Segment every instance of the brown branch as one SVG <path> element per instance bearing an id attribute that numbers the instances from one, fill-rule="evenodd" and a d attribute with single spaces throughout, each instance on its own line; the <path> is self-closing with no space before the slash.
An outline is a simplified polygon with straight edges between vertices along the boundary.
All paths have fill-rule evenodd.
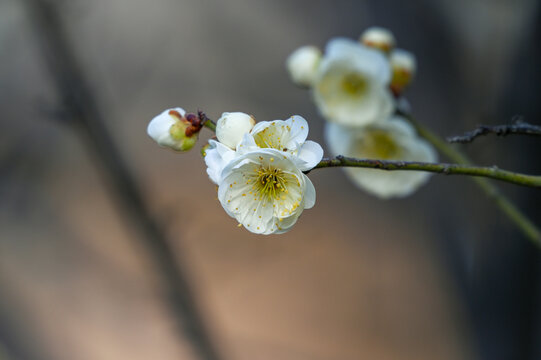
<path id="1" fill-rule="evenodd" d="M 453 143 L 469 143 L 476 139 L 477 137 L 489 134 L 494 134 L 498 136 L 516 135 L 520 135 L 541 136 L 541 126 L 530 124 L 517 119 L 513 124 L 505 125 L 480 125 L 475 129 L 460 136 L 447 137 L 446 141 Z"/>
<path id="2" fill-rule="evenodd" d="M 139 240 L 144 247 L 158 274 L 171 308 L 174 320 L 187 337 L 197 358 L 204 360 L 218 360 L 222 358 L 219 354 L 204 323 L 202 313 L 187 277 L 185 268 L 174 255 L 174 251 L 168 241 L 164 232 L 150 212 L 140 189 L 105 125 L 107 121 L 101 112 L 94 95 L 67 40 L 61 21 L 53 2 L 45 0 L 24 0 L 37 37 L 42 47 L 44 58 L 51 76 L 72 124 L 85 143 L 89 151 L 100 166 L 107 183 L 110 187 L 111 193 L 122 207 L 122 212 L 132 222 L 132 226 L 140 232 Z"/>

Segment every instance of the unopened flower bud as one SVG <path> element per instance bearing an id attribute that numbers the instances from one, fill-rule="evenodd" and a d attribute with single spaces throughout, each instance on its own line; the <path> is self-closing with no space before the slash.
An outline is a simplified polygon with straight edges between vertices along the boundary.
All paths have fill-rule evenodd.
<path id="1" fill-rule="evenodd" d="M 401 94 L 406 86 L 410 84 L 414 77 L 416 72 L 416 60 L 415 56 L 411 53 L 407 51 L 400 49 L 396 49 L 391 53 L 390 58 L 390 62 L 393 74 L 391 84 L 391 89 L 395 95 Z"/>
<path id="2" fill-rule="evenodd" d="M 159 115 L 152 119 L 148 126 L 147 131 L 148 135 L 156 141 L 161 146 L 170 148 L 176 151 L 188 151 L 194 146 L 198 138 L 198 131 L 194 131 L 194 125 L 185 116 L 185 110 L 177 107 L 178 108 L 167 109 Z"/>
<path id="3" fill-rule="evenodd" d="M 364 31 L 360 37 L 360 41 L 366 46 L 378 49 L 388 54 L 394 47 L 396 43 L 395 38 L 391 31 L 387 29 L 379 27 L 371 27 Z"/>
<path id="4" fill-rule="evenodd" d="M 216 136 L 221 143 L 232 149 L 236 149 L 236 147 L 240 142 L 245 134 L 249 132 L 255 126 L 255 119 L 250 115 L 240 112 L 232 112 L 230 113 L 226 112 L 217 120 L 216 131 Z"/>
<path id="5" fill-rule="evenodd" d="M 309 87 L 313 84 L 322 55 L 321 50 L 317 47 L 308 45 L 300 47 L 291 54 L 286 61 L 286 66 L 292 80 L 296 85 Z"/>

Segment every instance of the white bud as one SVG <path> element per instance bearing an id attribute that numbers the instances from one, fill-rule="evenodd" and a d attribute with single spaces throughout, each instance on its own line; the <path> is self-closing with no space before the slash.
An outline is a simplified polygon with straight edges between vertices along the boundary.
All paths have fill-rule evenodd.
<path id="1" fill-rule="evenodd" d="M 321 50 L 314 46 L 302 46 L 293 52 L 286 60 L 286 67 L 293 82 L 298 85 L 309 87 L 313 84 L 317 71 L 322 55 Z"/>
<path id="2" fill-rule="evenodd" d="M 395 38 L 391 31 L 387 29 L 379 27 L 371 27 L 364 31 L 360 37 L 360 41 L 366 46 L 376 48 L 382 51 L 387 53 L 393 49 L 396 43 Z"/>
<path id="3" fill-rule="evenodd" d="M 216 136 L 221 143 L 232 149 L 236 149 L 236 147 L 241 141 L 244 135 L 249 132 L 255 126 L 255 119 L 250 115 L 240 112 L 230 112 L 232 113 L 224 112 L 217 122 L 216 129 Z"/>
<path id="4" fill-rule="evenodd" d="M 184 118 L 185 110 L 179 107 L 176 108 L 168 109 L 152 119 L 147 128 L 147 134 L 161 146 L 170 148 L 176 151 L 186 151 L 192 148 L 195 144 L 199 135 L 196 133 L 190 136 L 186 136 L 186 130 L 191 124 Z"/>
<path id="5" fill-rule="evenodd" d="M 400 94 L 403 90 L 412 80 L 416 72 L 417 67 L 416 62 L 415 56 L 411 53 L 405 50 L 397 49 L 393 50 L 390 56 L 390 62 L 393 74 L 391 84 L 391 88 L 395 94 Z"/>

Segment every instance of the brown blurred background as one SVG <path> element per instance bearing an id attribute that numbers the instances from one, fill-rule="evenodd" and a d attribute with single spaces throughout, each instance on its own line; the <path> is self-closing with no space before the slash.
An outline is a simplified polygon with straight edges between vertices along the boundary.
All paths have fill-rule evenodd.
<path id="1" fill-rule="evenodd" d="M 541 10 L 537 0 L 298 1 L 200 0 L 74 0 L 54 2 L 72 49 L 118 147 L 186 272 L 214 340 L 224 359 L 254 360 L 453 359 L 541 359 L 540 266 L 539 253 L 467 178 L 436 176 L 413 196 L 401 200 L 381 201 L 356 189 L 337 168 L 311 172 L 318 198 L 315 208 L 306 211 L 291 232 L 278 236 L 255 236 L 240 228 L 222 210 L 197 150 L 180 155 L 161 149 L 145 134 L 148 121 L 167 107 L 180 106 L 189 111 L 204 110 L 213 119 L 225 111 L 244 111 L 261 120 L 282 119 L 298 113 L 310 121 L 310 139 L 323 143 L 322 122 L 307 93 L 291 84 L 283 67 L 286 56 L 304 43 L 322 46 L 333 36 L 357 37 L 368 25 L 386 26 L 394 32 L 401 47 L 416 53 L 420 71 L 408 95 L 417 118 L 443 136 L 461 133 L 480 123 L 507 123 L 515 114 L 539 125 L 541 109 L 538 86 L 541 82 Z M 175 324 L 147 250 L 136 239 L 141 235 L 115 197 L 101 166 L 72 127 L 39 46 L 40 39 L 22 0 L 0 0 L 0 359 L 91 359 L 196 359 L 185 335 Z M 462 148 L 480 164 L 537 174 L 541 173 L 539 139 L 486 137 Z M 540 191 L 498 184 L 540 226 Z"/>

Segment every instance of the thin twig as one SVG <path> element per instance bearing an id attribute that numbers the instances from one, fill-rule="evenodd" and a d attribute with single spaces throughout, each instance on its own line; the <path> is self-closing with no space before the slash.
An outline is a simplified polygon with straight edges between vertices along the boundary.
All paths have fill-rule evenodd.
<path id="1" fill-rule="evenodd" d="M 489 198 L 493 200 L 500 209 L 521 231 L 532 243 L 541 248 L 541 232 L 538 228 L 527 216 L 499 191 L 500 190 L 485 178 L 475 177 L 472 179 L 485 193 Z M 418 133 L 436 147 L 440 152 L 451 160 L 459 164 L 468 165 L 472 165 L 471 160 L 465 155 L 456 149 L 430 130 L 419 123 L 411 114 L 399 112 L 399 114 L 409 120 L 416 129 Z"/>
<path id="2" fill-rule="evenodd" d="M 447 137 L 446 141 L 453 143 L 469 143 L 476 139 L 477 137 L 489 134 L 494 134 L 498 136 L 505 136 L 513 134 L 522 135 L 541 136 L 541 126 L 535 125 L 520 121 L 516 121 L 515 123 L 507 125 L 480 125 L 475 129 L 460 136 Z"/>
<path id="3" fill-rule="evenodd" d="M 140 231 L 139 239 L 146 249 L 150 258 L 154 265 L 159 276 L 170 304 L 174 320 L 188 338 L 197 358 L 205 360 L 217 360 L 222 358 L 219 354 L 204 323 L 202 313 L 198 305 L 184 268 L 175 256 L 175 252 L 168 242 L 164 232 L 150 212 L 138 186 L 105 125 L 106 121 L 100 110 L 95 97 L 66 38 L 58 13 L 52 2 L 40 0 L 25 0 L 30 18 L 42 46 L 43 54 L 55 85 L 73 125 L 85 142 L 90 153 L 94 155 L 96 161 L 101 167 L 113 194 L 122 206 L 122 213 L 127 215 L 135 228 Z"/>
<path id="4" fill-rule="evenodd" d="M 534 187 L 541 187 L 541 176 L 535 176 L 517 173 L 500 169 L 496 167 L 480 167 L 468 165 L 437 163 L 416 162 L 406 161 L 390 161 L 366 159 L 360 159 L 342 156 L 337 156 L 336 158 L 330 159 L 324 159 L 314 168 L 343 167 L 350 167 L 369 168 L 392 171 L 399 170 L 421 171 L 430 172 L 448 175 L 465 175 L 485 177 L 507 182 L 518 185 Z"/>
<path id="5" fill-rule="evenodd" d="M 213 120 L 209 119 L 205 113 L 203 111 L 199 110 L 198 113 L 198 115 L 202 125 L 205 127 L 206 127 L 212 131 L 212 132 L 216 132 L 216 124 Z"/>

